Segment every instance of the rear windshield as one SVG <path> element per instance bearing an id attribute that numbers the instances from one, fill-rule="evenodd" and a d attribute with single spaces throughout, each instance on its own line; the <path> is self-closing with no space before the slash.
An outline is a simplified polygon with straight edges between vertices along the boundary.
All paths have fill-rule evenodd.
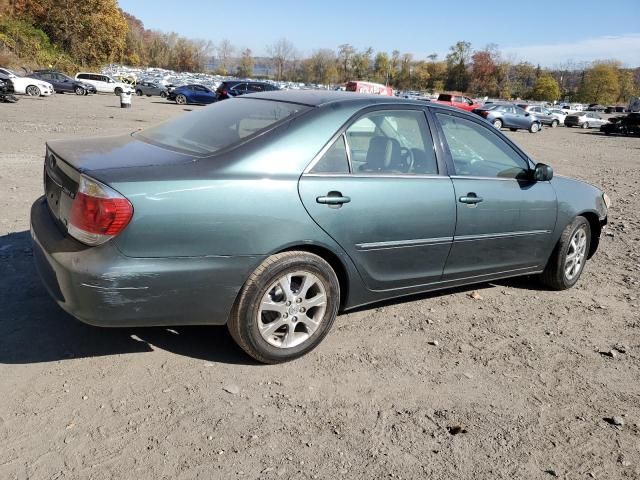
<path id="1" fill-rule="evenodd" d="M 438 100 L 443 101 L 451 101 L 452 97 L 452 95 L 448 94 L 440 94 L 438 98 Z"/>
<path id="2" fill-rule="evenodd" d="M 166 147 L 203 155 L 210 154 L 238 142 L 243 139 L 256 135 L 277 123 L 310 109 L 311 107 L 295 104 L 244 98 L 243 99 L 231 98 L 213 104 L 138 133 L 137 135 L 149 141 Z"/>

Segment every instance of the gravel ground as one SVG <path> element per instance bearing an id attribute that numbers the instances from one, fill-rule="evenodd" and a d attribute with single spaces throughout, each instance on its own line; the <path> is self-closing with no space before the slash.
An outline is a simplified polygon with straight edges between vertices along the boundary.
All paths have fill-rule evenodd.
<path id="1" fill-rule="evenodd" d="M 28 231 L 28 207 L 42 193 L 42 155 L 46 139 L 124 133 L 182 113 L 184 108 L 154 98 L 134 98 L 132 110 L 120 109 L 117 96 L 58 96 L 47 99 L 22 98 L 17 105 L 0 103 L 0 479 L 210 479 L 333 478 L 451 479 L 640 478 L 640 138 L 603 137 L 598 132 L 564 128 L 544 129 L 540 134 L 506 132 L 538 160 L 552 165 L 557 173 L 581 178 L 606 190 L 614 201 L 606 236 L 576 287 L 564 292 L 543 291 L 533 279 L 517 279 L 430 294 L 341 315 L 323 344 L 308 356 L 283 366 L 254 365 L 233 343 L 224 327 L 101 329 L 83 325 L 62 312 L 46 294 L 33 268 Z"/>

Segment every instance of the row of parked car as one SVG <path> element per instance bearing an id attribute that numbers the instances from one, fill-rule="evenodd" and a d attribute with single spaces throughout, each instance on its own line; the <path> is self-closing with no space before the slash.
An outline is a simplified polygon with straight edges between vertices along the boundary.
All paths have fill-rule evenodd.
<path id="1" fill-rule="evenodd" d="M 87 95 L 97 93 L 112 93 L 118 95 L 124 92 L 134 93 L 131 85 L 117 81 L 107 75 L 83 72 L 78 73 L 74 78 L 54 70 L 37 70 L 23 76 L 8 68 L 0 68 L 0 79 L 9 85 L 15 94 L 22 94 L 32 96 L 49 96 L 55 93 L 74 93 L 78 95 Z"/>
<path id="2" fill-rule="evenodd" d="M 533 133 L 539 132 L 544 124 L 553 128 L 563 125 L 567 127 L 598 128 L 608 122 L 596 112 L 588 111 L 577 111 L 570 113 L 562 109 L 554 108 L 547 108 L 543 106 L 520 103 L 516 104 L 508 103 L 491 103 L 487 102 L 483 106 L 473 109 L 472 112 L 480 115 L 499 129 L 504 127 L 514 131 L 521 129 L 525 129 Z"/>

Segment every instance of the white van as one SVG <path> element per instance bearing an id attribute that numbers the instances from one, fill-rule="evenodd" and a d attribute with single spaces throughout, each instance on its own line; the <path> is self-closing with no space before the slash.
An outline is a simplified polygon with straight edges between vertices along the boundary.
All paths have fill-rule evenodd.
<path id="1" fill-rule="evenodd" d="M 130 85 L 117 81 L 107 75 L 91 73 L 81 72 L 75 75 L 75 80 L 79 80 L 95 86 L 98 92 L 105 93 L 113 93 L 119 96 L 123 91 L 132 93 L 133 89 Z"/>

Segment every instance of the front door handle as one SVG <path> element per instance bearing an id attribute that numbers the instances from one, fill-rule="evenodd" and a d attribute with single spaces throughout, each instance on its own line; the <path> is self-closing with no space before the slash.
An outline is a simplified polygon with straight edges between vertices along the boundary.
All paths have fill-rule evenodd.
<path id="1" fill-rule="evenodd" d="M 459 202 L 467 204 L 474 205 L 479 203 L 483 201 L 483 198 L 478 196 L 473 192 L 469 192 L 466 196 L 463 196 L 459 197 Z"/>
<path id="2" fill-rule="evenodd" d="M 331 206 L 338 207 L 342 205 L 351 201 L 350 197 L 346 196 L 343 196 L 341 192 L 333 191 L 328 192 L 326 196 L 320 196 L 316 198 L 316 202 L 320 204 L 325 204 Z"/>

